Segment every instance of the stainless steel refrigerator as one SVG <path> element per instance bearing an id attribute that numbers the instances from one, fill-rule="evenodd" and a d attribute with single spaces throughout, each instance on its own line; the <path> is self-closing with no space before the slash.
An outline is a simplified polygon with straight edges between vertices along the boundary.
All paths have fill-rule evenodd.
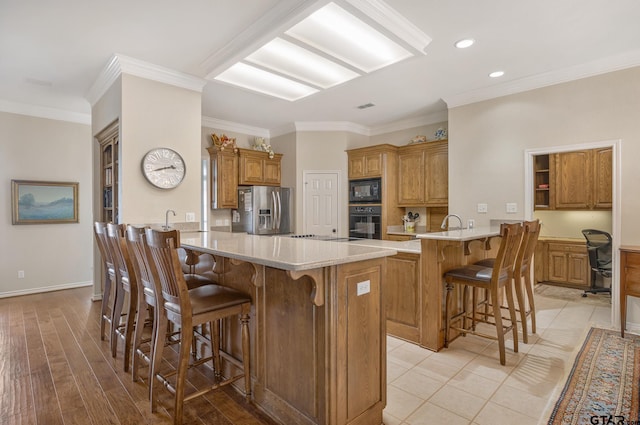
<path id="1" fill-rule="evenodd" d="M 239 186 L 238 191 L 238 209 L 232 209 L 232 231 L 263 235 L 276 234 L 285 234 L 290 233 L 291 213 L 291 188 L 287 188 L 267 186 Z"/>

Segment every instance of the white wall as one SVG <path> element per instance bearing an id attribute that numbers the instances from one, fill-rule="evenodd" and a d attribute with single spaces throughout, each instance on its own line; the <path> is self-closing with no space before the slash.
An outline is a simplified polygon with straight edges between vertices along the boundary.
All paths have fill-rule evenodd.
<path id="1" fill-rule="evenodd" d="M 92 213 L 92 193 L 91 130 L 89 125 L 52 120 L 0 112 L 0 197 L 3 207 L 0 212 L 0 297 L 52 290 L 91 284 L 93 259 Z M 12 225 L 11 179 L 79 182 L 79 223 L 30 225 Z M 17 270 L 22 270 L 26 273 L 23 279 L 17 279 Z"/>
<path id="2" fill-rule="evenodd" d="M 449 211 L 462 215 L 464 219 L 475 218 L 478 225 L 487 224 L 491 218 L 524 218 L 525 180 L 525 150 L 557 147 L 621 139 L 621 161 L 618 168 L 621 178 L 621 208 L 613 222 L 618 220 L 621 229 L 620 240 L 614 241 L 616 247 L 621 244 L 640 245 L 640 224 L 637 219 L 640 203 L 637 188 L 640 183 L 640 168 L 636 165 L 640 154 L 640 121 L 637 114 L 640 109 L 640 68 L 637 67 L 450 109 L 449 114 Z M 628 320 L 640 324 L 640 304 L 632 300 Z M 505 202 L 517 202 L 519 213 L 506 215 Z M 478 214 L 475 209 L 478 202 L 488 203 L 489 214 Z"/>

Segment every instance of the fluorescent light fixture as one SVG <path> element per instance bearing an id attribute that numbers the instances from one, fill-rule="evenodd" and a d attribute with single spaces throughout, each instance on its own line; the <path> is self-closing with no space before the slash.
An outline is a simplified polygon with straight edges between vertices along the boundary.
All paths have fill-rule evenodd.
<path id="1" fill-rule="evenodd" d="M 246 61 L 277 72 L 325 89 L 343 83 L 361 75 L 349 69 L 295 44 L 280 38 L 276 38 L 246 58 Z"/>
<path id="2" fill-rule="evenodd" d="M 334 2 L 328 3 L 283 32 L 232 66 L 213 78 L 220 81 L 291 101 L 297 100 L 343 83 L 424 52 L 431 39 L 418 28 L 381 0 L 339 0 L 359 18 Z M 375 28 L 365 22 L 374 22 Z"/>
<path id="3" fill-rule="evenodd" d="M 414 55 L 413 54 L 334 3 L 329 3 L 284 33 L 294 38 L 359 69 L 368 73 L 408 58 Z"/>
<path id="4" fill-rule="evenodd" d="M 489 74 L 489 77 L 493 78 L 497 78 L 502 76 L 504 75 L 504 71 L 494 71 Z"/>
<path id="5" fill-rule="evenodd" d="M 221 81 L 265 94 L 291 101 L 297 100 L 315 93 L 320 90 L 303 84 L 246 64 L 239 62 L 217 76 L 215 79 Z"/>
<path id="6" fill-rule="evenodd" d="M 475 43 L 475 40 L 473 39 L 464 39 L 460 40 L 455 43 L 455 47 L 461 49 L 467 48 L 471 46 Z"/>

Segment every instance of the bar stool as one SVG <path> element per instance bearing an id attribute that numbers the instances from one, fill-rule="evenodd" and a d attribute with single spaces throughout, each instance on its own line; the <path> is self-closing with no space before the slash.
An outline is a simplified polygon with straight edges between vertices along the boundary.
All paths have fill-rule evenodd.
<path id="1" fill-rule="evenodd" d="M 158 321 L 155 330 L 153 353 L 151 364 L 151 412 L 157 411 L 157 391 L 159 382 L 174 395 L 174 424 L 182 424 L 183 402 L 244 378 L 246 399 L 250 399 L 251 391 L 250 364 L 249 315 L 251 307 L 250 297 L 232 289 L 213 284 L 205 285 L 189 290 L 183 274 L 177 250 L 180 245 L 179 231 L 158 231 L 151 229 L 145 229 L 146 245 L 145 252 L 148 264 L 155 264 L 150 269 L 153 281 L 160 282 L 163 302 L 156 315 Z M 194 361 L 191 366 L 196 366 L 212 359 L 217 379 L 213 385 L 185 396 L 186 377 L 193 338 L 192 327 L 211 322 L 212 336 L 212 357 Z M 228 355 L 224 357 L 237 367 L 242 369 L 242 373 L 229 378 L 223 378 L 220 371 L 219 338 L 214 337 L 218 332 L 220 320 L 239 315 L 242 332 L 242 361 Z M 180 346 L 177 370 L 162 374 L 159 369 L 164 348 L 162 343 L 165 339 L 168 321 L 180 326 Z M 168 379 L 176 375 L 175 385 Z"/>
<path id="2" fill-rule="evenodd" d="M 518 251 L 514 268 L 514 283 L 516 298 L 518 305 L 517 311 L 520 315 L 520 321 L 522 325 L 523 342 L 528 344 L 528 330 L 527 317 L 531 316 L 531 330 L 532 334 L 536 334 L 536 326 L 535 305 L 533 283 L 531 278 L 532 262 L 533 257 L 539 236 L 541 225 L 537 218 L 536 220 L 523 222 L 523 238 Z M 492 268 L 496 258 L 491 258 L 480 261 L 474 264 Z M 522 291 L 522 280 L 523 280 L 529 308 L 525 305 L 524 295 Z"/>
<path id="3" fill-rule="evenodd" d="M 101 341 L 106 339 L 105 331 L 107 322 L 110 328 L 109 340 L 111 344 L 114 340 L 113 333 L 114 327 L 112 323 L 113 304 L 115 297 L 115 293 L 112 294 L 112 284 L 115 280 L 116 269 L 107 238 L 107 223 L 103 222 L 94 222 L 94 235 L 101 255 L 104 272 L 103 292 L 101 304 L 100 333 Z"/>
<path id="4" fill-rule="evenodd" d="M 124 371 L 128 372 L 131 361 L 131 349 L 134 326 L 135 326 L 135 317 L 138 306 L 138 286 L 136 277 L 129 254 L 124 235 L 127 225 L 121 224 L 107 223 L 107 240 L 111 249 L 116 269 L 115 277 L 116 289 L 116 294 L 112 317 L 112 321 L 115 335 L 120 338 L 115 338 L 111 346 L 112 350 L 112 357 L 116 356 L 118 339 L 122 339 L 124 343 L 123 352 L 124 350 Z M 126 311 L 124 324 L 121 325 L 122 312 L 127 298 L 128 302 Z"/>
<path id="5" fill-rule="evenodd" d="M 501 365 L 505 365 L 506 361 L 504 333 L 513 330 L 514 353 L 518 351 L 518 345 L 515 309 L 511 284 L 516 257 L 522 238 L 522 224 L 515 224 L 502 224 L 500 232 L 501 242 L 493 267 L 489 268 L 478 265 L 468 265 L 448 271 L 444 275 L 446 286 L 445 311 L 445 348 L 451 343 L 450 332 L 452 328 L 462 334 L 469 333 L 498 341 Z M 493 321 L 488 320 L 487 317 L 477 318 L 473 307 L 471 315 L 467 311 L 467 298 L 469 286 L 472 290 L 478 288 L 487 290 L 490 295 L 493 314 Z M 463 286 L 462 311 L 454 315 L 452 313 L 452 292 L 455 285 Z M 499 294 L 503 288 L 505 289 L 510 319 L 510 323 L 504 326 L 499 299 Z M 495 336 L 477 332 L 475 328 L 475 322 L 484 322 L 495 326 L 496 330 Z M 462 326 L 456 327 L 452 323 L 462 320 Z M 471 327 L 466 326 L 467 319 L 471 319 Z"/>

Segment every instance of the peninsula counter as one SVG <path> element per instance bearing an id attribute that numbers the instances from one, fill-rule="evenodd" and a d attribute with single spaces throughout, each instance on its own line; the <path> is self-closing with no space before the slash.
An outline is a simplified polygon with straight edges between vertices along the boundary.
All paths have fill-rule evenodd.
<path id="1" fill-rule="evenodd" d="M 422 255 L 421 259 L 422 285 L 421 297 L 423 306 L 422 310 L 420 340 L 415 342 L 426 348 L 437 351 L 444 347 L 444 326 L 445 322 L 444 313 L 445 286 L 443 276 L 445 272 L 464 265 L 471 264 L 486 258 L 495 257 L 499 243 L 492 243 L 492 238 L 499 236 L 499 227 L 494 226 L 420 234 L 415 235 L 421 242 Z M 455 300 L 459 294 L 454 293 Z"/>
<path id="2" fill-rule="evenodd" d="M 393 249 L 337 242 L 274 236 L 261 236 L 221 232 L 181 232 L 181 243 L 184 248 L 212 254 L 216 261 L 215 271 L 222 285 L 233 287 L 251 295 L 253 302 L 251 318 L 251 369 L 253 389 L 253 402 L 281 424 L 382 425 L 382 412 L 386 404 L 386 349 L 385 312 L 381 289 L 386 267 L 386 257 L 398 253 Z M 224 349 L 240 355 L 240 330 L 237 323 L 225 323 Z"/>

